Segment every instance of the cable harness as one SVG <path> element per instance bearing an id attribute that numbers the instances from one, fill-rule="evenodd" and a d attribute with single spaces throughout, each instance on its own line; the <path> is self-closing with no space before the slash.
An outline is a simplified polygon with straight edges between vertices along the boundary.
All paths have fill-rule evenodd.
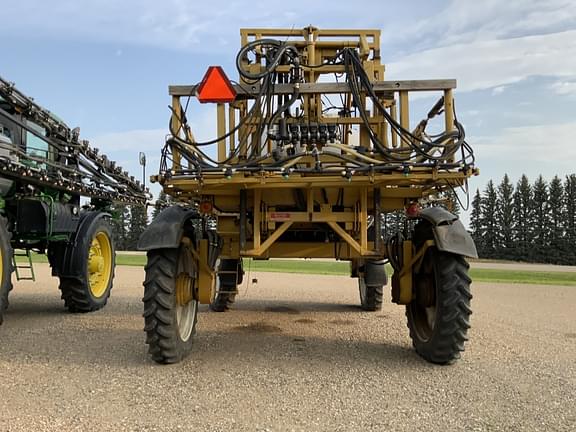
<path id="1" fill-rule="evenodd" d="M 407 130 L 390 114 L 377 94 L 363 66 L 357 48 L 343 48 L 333 57 L 317 65 L 301 64 L 301 55 L 295 46 L 273 39 L 259 39 L 245 45 L 237 54 L 236 66 L 244 84 L 235 83 L 242 88 L 246 85 L 259 84 L 259 90 L 250 109 L 228 133 L 209 141 L 202 142 L 192 139 L 185 109 L 179 117 L 181 128 L 175 131 L 170 123 L 170 134 L 162 153 L 160 173 L 168 176 L 175 174 L 199 177 L 206 173 L 260 172 L 299 173 L 341 173 L 344 177 L 358 173 L 395 171 L 400 170 L 407 172 L 415 167 L 432 167 L 440 169 L 468 169 L 474 166 L 474 154 L 465 139 L 465 131 L 454 115 L 454 129 L 430 136 L 425 131 L 428 121 L 442 113 L 444 105 L 443 97 L 438 101 L 414 131 Z M 304 79 L 303 70 L 321 68 L 330 65 L 342 65 L 354 108 L 368 134 L 371 146 L 353 146 L 339 142 L 344 132 L 344 125 L 326 124 L 308 124 L 297 126 L 304 114 L 292 109 L 302 98 L 299 89 Z M 394 147 L 387 146 L 371 124 L 366 104 L 366 98 L 399 138 L 401 145 Z M 216 161 L 202 149 L 228 138 L 239 131 L 238 143 L 223 161 Z M 168 167 L 174 149 L 188 161 L 189 165 L 171 173 Z M 265 65 L 260 72 L 247 71 L 248 57 L 257 53 L 265 59 Z M 342 107 L 335 106 L 323 95 L 326 106 L 322 111 L 338 110 L 341 117 L 349 117 L 351 113 L 342 100 Z M 292 95 L 274 94 L 275 84 L 293 84 Z M 290 65 L 290 73 L 278 73 L 278 66 Z M 341 162 L 335 164 L 322 161 L 325 154 Z M 313 165 L 301 163 L 305 157 L 315 160 Z M 267 151 L 270 140 L 275 143 L 273 150 Z M 299 140 L 305 141 L 305 145 L 295 145 Z"/>

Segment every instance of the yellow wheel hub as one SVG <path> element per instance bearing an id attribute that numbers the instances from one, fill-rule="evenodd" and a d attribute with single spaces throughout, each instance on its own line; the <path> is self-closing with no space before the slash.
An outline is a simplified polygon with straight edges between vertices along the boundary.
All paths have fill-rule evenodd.
<path id="1" fill-rule="evenodd" d="M 98 232 L 94 237 L 91 244 L 88 260 L 88 278 L 90 290 L 93 296 L 97 298 L 103 296 L 108 288 L 112 270 L 112 248 L 110 239 L 107 233 L 103 232 Z"/>

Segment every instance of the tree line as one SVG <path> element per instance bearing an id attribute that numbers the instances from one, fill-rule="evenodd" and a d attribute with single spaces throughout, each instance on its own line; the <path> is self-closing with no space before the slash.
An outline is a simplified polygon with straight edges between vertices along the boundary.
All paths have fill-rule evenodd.
<path id="1" fill-rule="evenodd" d="M 143 205 L 132 205 L 116 204 L 111 208 L 112 218 L 112 232 L 114 239 L 116 250 L 137 250 L 137 244 L 140 236 L 148 226 L 149 220 L 147 208 Z M 151 219 L 153 220 L 163 209 L 171 203 L 171 199 L 162 191 L 159 196 L 154 208 Z"/>
<path id="2" fill-rule="evenodd" d="M 470 230 L 481 258 L 487 258 L 570 265 L 576 265 L 576 174 L 567 175 L 563 180 L 556 175 L 549 183 L 540 175 L 532 184 L 526 175 L 522 175 L 519 181 L 514 185 L 506 173 L 497 187 L 491 179 L 482 193 L 478 189 L 474 196 L 471 207 Z"/>
<path id="3" fill-rule="evenodd" d="M 562 179 L 556 175 L 549 183 L 540 175 L 532 184 L 525 174 L 514 185 L 506 174 L 497 186 L 490 180 L 483 191 L 477 190 L 471 203 L 470 230 L 481 258 L 499 259 L 569 265 L 576 265 L 576 174 L 571 174 Z M 145 205 L 116 205 L 112 210 L 113 233 L 117 250 L 136 250 L 138 239 L 148 224 L 148 215 Z M 386 215 L 382 225 L 384 230 L 394 232 L 403 226 L 405 217 L 403 211 Z M 162 192 L 156 203 L 152 219 L 166 206 L 170 204 L 170 198 Z M 457 201 L 452 195 L 446 197 L 451 204 L 448 209 L 458 215 L 460 209 Z"/>
<path id="4" fill-rule="evenodd" d="M 131 205 L 117 204 L 111 209 L 112 217 L 112 232 L 114 239 L 116 250 L 137 250 L 137 243 L 140 236 L 148 224 L 148 217 L 145 205 Z"/>

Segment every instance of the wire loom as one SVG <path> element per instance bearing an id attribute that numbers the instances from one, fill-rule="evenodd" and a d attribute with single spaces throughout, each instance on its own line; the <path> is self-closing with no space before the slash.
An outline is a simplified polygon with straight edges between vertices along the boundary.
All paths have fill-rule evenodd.
<path id="1" fill-rule="evenodd" d="M 474 154 L 465 139 L 465 131 L 454 115 L 454 130 L 429 137 L 424 131 L 428 121 L 443 111 L 443 97 L 438 101 L 419 125 L 418 135 L 406 129 L 392 117 L 375 92 L 355 48 L 343 48 L 332 58 L 318 65 L 300 65 L 300 54 L 295 46 L 273 39 L 259 39 L 247 44 L 237 53 L 236 64 L 239 73 L 246 83 L 260 83 L 260 90 L 247 114 L 226 134 L 209 141 L 199 142 L 192 139 L 185 109 L 180 118 L 180 129 L 175 131 L 170 123 L 170 135 L 162 152 L 160 173 L 164 175 L 188 175 L 199 178 L 206 174 L 241 172 L 250 173 L 264 172 L 321 174 L 339 172 L 344 176 L 350 176 L 356 173 L 395 171 L 401 170 L 408 172 L 415 167 L 428 167 L 440 169 L 468 169 L 474 165 Z M 355 107 L 369 136 L 371 149 L 367 152 L 349 145 L 339 144 L 309 144 L 304 152 L 282 157 L 263 152 L 270 137 L 273 125 L 283 116 L 289 119 L 299 119 L 289 114 L 289 110 L 300 98 L 299 83 L 303 82 L 301 69 L 321 68 L 328 65 L 343 65 L 348 86 Z M 244 125 L 257 125 L 254 136 L 261 137 L 267 132 L 267 138 L 248 142 L 250 128 L 244 128 L 244 133 L 238 137 L 238 144 L 224 161 L 215 161 L 202 148 L 216 143 L 241 130 Z M 384 118 L 393 132 L 397 134 L 402 145 L 395 148 L 387 147 L 372 127 L 363 100 L 367 96 L 374 107 Z M 282 98 L 274 93 L 274 87 L 281 75 L 276 71 L 279 65 L 291 65 L 290 82 L 295 86 L 292 95 L 281 103 Z M 248 54 L 257 50 L 266 58 L 266 65 L 260 73 L 251 73 L 243 68 L 243 60 L 248 59 Z M 189 162 L 189 167 L 170 172 L 168 168 L 173 148 Z M 323 154 L 341 160 L 341 165 L 326 164 L 322 161 Z M 305 155 L 311 157 L 317 162 L 310 167 L 299 163 Z M 240 151 L 243 147 L 247 149 L 246 158 L 240 158 Z"/>

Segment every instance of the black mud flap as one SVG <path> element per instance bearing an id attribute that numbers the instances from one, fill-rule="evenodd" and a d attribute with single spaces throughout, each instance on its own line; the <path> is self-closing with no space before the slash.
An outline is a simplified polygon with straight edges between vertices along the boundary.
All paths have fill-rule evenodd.
<path id="1" fill-rule="evenodd" d="M 137 246 L 138 250 L 145 251 L 178 247 L 184 233 L 184 229 L 187 221 L 198 218 L 199 216 L 197 211 L 193 209 L 177 206 L 173 206 L 167 208 L 160 213 L 146 229 L 140 237 Z"/>
<path id="2" fill-rule="evenodd" d="M 60 277 L 70 277 L 74 278 L 83 277 L 84 257 L 76 253 L 77 250 L 88 250 L 90 246 L 85 242 L 92 242 L 91 238 L 86 237 L 85 233 L 89 230 L 93 223 L 100 219 L 111 219 L 111 214 L 99 211 L 86 211 L 81 214 L 77 230 L 72 236 L 69 242 L 51 242 L 48 248 L 48 257 L 52 270 L 52 275 Z M 79 245 L 80 242 L 84 242 L 85 244 Z"/>
<path id="3" fill-rule="evenodd" d="M 435 242 L 438 250 L 468 257 L 473 258 L 478 258 L 477 250 L 471 235 L 467 232 L 462 223 L 457 216 L 440 207 L 432 207 L 421 210 L 419 217 L 431 223 Z"/>
<path id="4" fill-rule="evenodd" d="M 364 262 L 364 276 L 366 285 L 375 286 L 383 286 L 387 284 L 387 277 L 385 267 L 385 260 L 368 260 Z"/>

